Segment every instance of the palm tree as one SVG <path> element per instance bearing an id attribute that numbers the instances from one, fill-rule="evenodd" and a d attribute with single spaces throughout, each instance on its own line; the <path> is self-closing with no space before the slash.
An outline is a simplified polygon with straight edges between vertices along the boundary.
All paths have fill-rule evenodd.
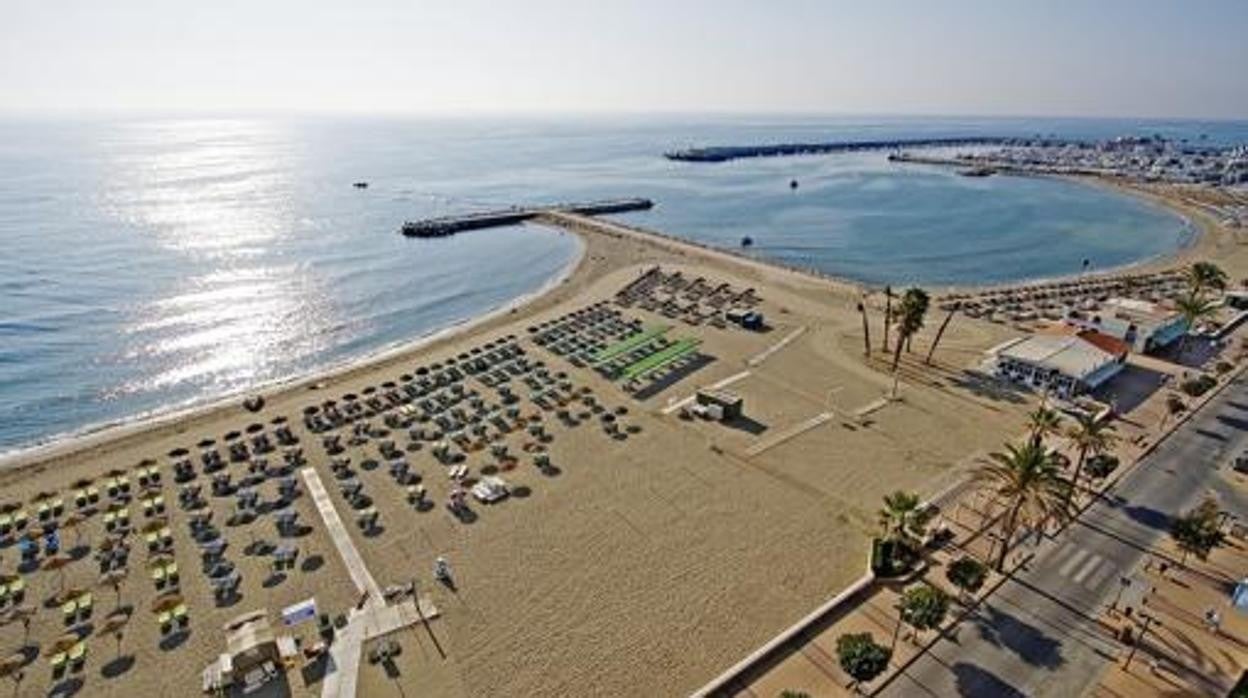
<path id="1" fill-rule="evenodd" d="M 938 329 L 938 330 L 925 358 L 925 365 L 931 365 L 932 358 L 937 347 L 943 336 L 947 327 L 955 315 L 960 309 L 961 304 L 955 301 L 949 308 L 948 312 Z"/>
<path id="2" fill-rule="evenodd" d="M 857 304 L 857 310 L 861 313 L 864 335 L 864 352 L 866 357 L 870 358 L 871 352 L 869 327 L 865 295 L 862 296 Z"/>
<path id="3" fill-rule="evenodd" d="M 1193 264 L 1187 271 L 1186 276 L 1190 292 L 1194 296 L 1202 295 L 1206 290 L 1224 290 L 1228 282 L 1228 276 L 1221 268 L 1212 262 L 1201 261 Z"/>
<path id="4" fill-rule="evenodd" d="M 1183 356 L 1191 332 L 1198 322 L 1214 314 L 1216 307 L 1213 302 L 1208 300 L 1194 290 L 1187 295 L 1178 298 L 1175 302 L 1176 308 L 1182 316 L 1186 325 L 1186 329 L 1180 340 L 1178 352 L 1179 358 Z"/>
<path id="5" fill-rule="evenodd" d="M 923 327 L 924 318 L 930 302 L 928 294 L 920 288 L 910 288 L 904 293 L 897 310 L 897 325 L 898 335 L 892 365 L 892 372 L 896 372 L 903 344 Z"/>
<path id="6" fill-rule="evenodd" d="M 1065 503 L 1069 483 L 1061 476 L 1060 469 L 1051 453 L 1040 444 L 1029 441 L 1020 446 L 1006 444 L 1006 451 L 990 453 L 991 461 L 981 464 L 974 473 L 972 481 L 1004 500 L 1006 511 L 1002 524 L 1002 538 L 1001 549 L 995 566 L 998 571 L 1003 571 L 1010 544 L 1020 525 L 1033 526 L 1050 518 L 1064 518 L 1066 512 Z"/>
<path id="7" fill-rule="evenodd" d="M 900 490 L 884 497 L 884 506 L 878 513 L 879 521 L 884 531 L 884 537 L 914 548 L 925 533 L 925 526 L 931 515 L 921 505 L 921 499 L 917 494 Z"/>
<path id="8" fill-rule="evenodd" d="M 886 306 L 884 314 L 884 320 L 882 346 L 882 350 L 886 352 L 889 350 L 888 342 L 890 325 L 893 316 L 892 309 L 892 291 L 891 286 L 885 286 Z"/>
<path id="9" fill-rule="evenodd" d="M 1045 437 L 1054 435 L 1060 432 L 1061 424 L 1061 418 L 1059 412 L 1042 404 L 1037 409 L 1028 414 L 1029 441 L 1033 444 L 1039 446 L 1043 441 Z"/>
<path id="10" fill-rule="evenodd" d="M 1098 420 L 1094 414 L 1080 414 L 1076 419 L 1076 424 L 1067 430 L 1066 435 L 1078 449 L 1078 456 L 1076 468 L 1066 502 L 1068 508 L 1078 485 L 1087 455 L 1099 455 L 1108 451 L 1116 441 L 1116 437 L 1113 433 L 1113 426 L 1106 421 Z"/>

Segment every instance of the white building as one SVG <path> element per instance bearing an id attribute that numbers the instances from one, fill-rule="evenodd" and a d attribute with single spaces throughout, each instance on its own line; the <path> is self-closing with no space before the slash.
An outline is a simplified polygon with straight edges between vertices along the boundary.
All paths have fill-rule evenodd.
<path id="1" fill-rule="evenodd" d="M 1038 334 L 1012 340 L 989 351 L 998 377 L 1050 392 L 1058 397 L 1069 398 L 1093 390 L 1110 379 L 1123 369 L 1128 349 L 1125 343 L 1113 337 L 1086 330 L 1071 334 Z"/>
<path id="2" fill-rule="evenodd" d="M 1164 347 L 1182 337 L 1187 330 L 1187 324 L 1180 313 L 1147 301 L 1123 298 L 1110 298 L 1096 311 L 1073 311 L 1065 319 L 1068 323 L 1115 337 L 1128 344 L 1131 350 L 1140 353 L 1148 353 Z"/>

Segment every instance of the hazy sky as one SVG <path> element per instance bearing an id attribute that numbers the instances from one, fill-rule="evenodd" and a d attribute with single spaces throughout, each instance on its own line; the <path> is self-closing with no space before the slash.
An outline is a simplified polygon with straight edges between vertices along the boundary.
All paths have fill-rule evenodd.
<path id="1" fill-rule="evenodd" d="M 194 0 L 0 0 L 0 108 L 19 110 L 70 109 L 435 111 L 697 111 L 1154 116 L 1248 118 L 1248 0 L 1049 0 L 858 0 L 563 0 Z"/>

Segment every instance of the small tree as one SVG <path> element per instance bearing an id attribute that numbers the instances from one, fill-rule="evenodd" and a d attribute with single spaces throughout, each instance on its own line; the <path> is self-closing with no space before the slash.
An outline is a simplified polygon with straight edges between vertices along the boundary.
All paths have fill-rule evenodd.
<path id="1" fill-rule="evenodd" d="M 943 591 L 927 584 L 921 584 L 909 588 L 903 594 L 899 605 L 901 620 L 916 630 L 916 638 L 919 632 L 938 628 L 947 615 L 950 597 Z"/>
<path id="2" fill-rule="evenodd" d="M 1189 554 L 1195 554 L 1200 559 L 1205 559 L 1213 548 L 1222 543 L 1224 537 L 1220 529 L 1222 515 L 1215 499 L 1208 497 L 1193 509 L 1173 520 L 1170 533 L 1183 554 L 1180 564 L 1185 566 Z"/>
<path id="3" fill-rule="evenodd" d="M 973 594 L 983 587 L 987 574 L 987 566 L 972 557 L 964 556 L 950 564 L 946 571 L 946 578 L 958 588 L 963 594 Z"/>
<path id="4" fill-rule="evenodd" d="M 887 667 L 891 654 L 887 648 L 875 642 L 873 637 L 869 632 L 844 634 L 838 637 L 836 646 L 838 661 L 841 667 L 853 680 L 851 687 L 856 690 L 860 683 L 871 681 L 882 673 Z"/>
<path id="5" fill-rule="evenodd" d="M 930 510 L 923 508 L 919 494 L 899 490 L 884 497 L 884 506 L 878 513 L 885 539 L 900 543 L 912 549 L 917 548 L 926 531 L 926 525 L 932 516 Z"/>
<path id="6" fill-rule="evenodd" d="M 1174 393 L 1169 393 L 1166 398 L 1166 410 L 1163 414 L 1162 429 L 1170 418 L 1176 417 L 1186 409 L 1186 405 L 1181 397 Z"/>
<path id="7" fill-rule="evenodd" d="M 1042 404 L 1033 411 L 1029 413 L 1027 418 L 1029 435 L 1032 444 L 1039 446 L 1046 437 L 1058 434 L 1061 430 L 1061 417 L 1059 413 L 1046 405 Z"/>

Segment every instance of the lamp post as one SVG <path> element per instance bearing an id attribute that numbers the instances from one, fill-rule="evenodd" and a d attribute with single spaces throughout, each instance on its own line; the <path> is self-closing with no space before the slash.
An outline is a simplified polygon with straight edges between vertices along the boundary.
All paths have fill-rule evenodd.
<path id="1" fill-rule="evenodd" d="M 1144 623 L 1139 635 L 1133 643 L 1123 667 L 1124 671 L 1129 670 L 1131 662 L 1139 646 L 1143 644 L 1147 633 L 1152 623 L 1162 624 L 1155 617 L 1150 614 L 1144 612 L 1140 612 L 1139 616 L 1144 619 Z"/>
<path id="2" fill-rule="evenodd" d="M 1117 605 L 1120 603 L 1122 596 L 1126 589 L 1130 587 L 1132 582 L 1130 578 L 1122 575 L 1119 580 L 1120 586 L 1113 602 L 1110 607 L 1111 610 L 1117 610 Z"/>

